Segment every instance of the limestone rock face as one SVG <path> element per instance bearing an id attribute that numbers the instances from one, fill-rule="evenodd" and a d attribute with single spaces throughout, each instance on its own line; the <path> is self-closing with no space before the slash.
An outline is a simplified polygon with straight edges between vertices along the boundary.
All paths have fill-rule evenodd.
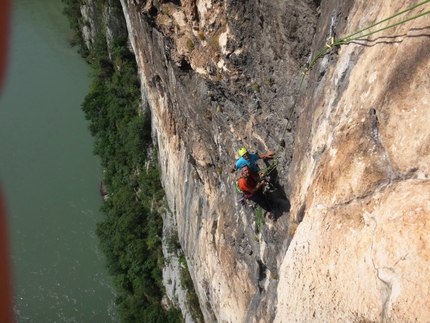
<path id="1" fill-rule="evenodd" d="M 428 27 L 428 17 L 415 20 L 373 36 L 367 41 L 358 41 L 341 47 L 336 53 L 324 57 L 309 76 L 307 101 L 299 115 L 303 115 L 297 129 L 293 174 L 292 215 L 303 218 L 282 264 L 278 295 L 279 303 L 275 322 L 356 322 L 364 319 L 376 322 L 426 322 L 430 319 L 428 269 L 430 258 L 430 229 L 428 221 L 430 213 L 429 156 L 430 112 L 428 103 L 430 80 L 430 38 L 425 31 Z M 413 3 L 391 1 L 378 4 L 354 3 L 340 36 L 346 35 L 400 11 Z M 424 10 L 420 9 L 402 17 L 409 17 Z M 293 289 L 298 297 L 290 297 Z M 324 11 L 336 11 L 335 6 Z"/>
<path id="2" fill-rule="evenodd" d="M 88 49 L 92 48 L 98 35 L 101 34 L 106 35 L 106 41 L 109 49 L 110 48 L 114 39 L 128 36 L 127 30 L 123 15 L 119 6 L 115 2 L 114 0 L 109 0 L 103 3 L 98 2 L 95 0 L 89 0 L 81 5 L 82 25 L 82 34 L 85 44 Z M 115 58 L 109 53 L 112 62 Z"/>
<path id="3" fill-rule="evenodd" d="M 427 322 L 430 315 L 430 278 L 428 272 L 430 252 L 430 185 L 429 181 L 430 153 L 430 55 L 429 16 L 422 17 L 359 40 L 331 49 L 310 69 L 297 96 L 306 62 L 326 46 L 326 38 L 332 33 L 337 40 L 414 5 L 415 1 L 391 0 L 373 3 L 360 1 L 277 1 L 199 0 L 167 1 L 121 0 L 131 43 L 139 66 L 144 106 L 150 111 L 162 170 L 162 180 L 206 322 Z M 277 207 L 276 221 L 267 219 L 261 227 L 255 221 L 255 209 L 238 205 L 235 184 L 238 174 L 230 174 L 228 170 L 241 146 L 260 152 L 275 150 L 278 166 L 271 176 L 277 184 L 270 189 L 271 203 Z M 429 9 L 428 4 L 395 18 L 394 23 Z M 298 100 L 292 112 L 296 95 Z"/>
<path id="4" fill-rule="evenodd" d="M 81 10 L 82 18 L 85 23 L 82 30 L 83 38 L 87 48 L 91 48 L 95 40 L 97 33 L 100 32 L 100 22 L 98 18 L 96 5 L 94 1 L 90 1 L 89 3 L 81 6 Z"/>

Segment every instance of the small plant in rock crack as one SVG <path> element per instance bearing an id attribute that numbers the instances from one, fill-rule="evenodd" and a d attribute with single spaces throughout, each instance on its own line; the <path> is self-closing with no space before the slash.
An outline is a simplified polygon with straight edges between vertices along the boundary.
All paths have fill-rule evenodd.
<path id="1" fill-rule="evenodd" d="M 220 46 L 219 44 L 218 37 L 213 37 L 210 39 L 210 43 L 212 47 L 214 50 L 218 50 Z"/>
<path id="2" fill-rule="evenodd" d="M 205 39 L 205 35 L 203 31 L 199 31 L 201 32 L 198 32 L 197 36 L 200 40 L 204 40 Z"/>
<path id="3" fill-rule="evenodd" d="M 263 210 L 262 209 L 259 205 L 256 210 L 255 216 L 256 226 L 256 232 L 259 233 L 261 232 L 261 229 L 264 224 Z"/>
<path id="4" fill-rule="evenodd" d="M 164 6 L 162 11 L 164 15 L 170 15 L 170 10 L 168 6 Z"/>
<path id="5" fill-rule="evenodd" d="M 188 49 L 190 52 L 194 50 L 195 46 L 193 41 L 190 39 L 188 39 L 186 44 Z"/>
<path id="6" fill-rule="evenodd" d="M 179 240 L 178 233 L 173 229 L 168 233 L 167 248 L 169 253 L 176 253 L 178 249 L 182 248 L 181 247 Z"/>
<path id="7" fill-rule="evenodd" d="M 206 119 L 211 120 L 213 119 L 213 115 L 211 111 L 210 111 L 206 113 L 205 114 Z"/>
<path id="8" fill-rule="evenodd" d="M 271 86 L 273 83 L 269 78 L 265 77 L 264 78 L 264 82 L 269 86 Z"/>

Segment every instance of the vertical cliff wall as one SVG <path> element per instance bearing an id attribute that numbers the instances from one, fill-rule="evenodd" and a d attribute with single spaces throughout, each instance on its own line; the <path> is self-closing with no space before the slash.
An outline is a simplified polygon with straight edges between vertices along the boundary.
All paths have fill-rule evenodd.
<path id="1" fill-rule="evenodd" d="M 351 322 L 363 320 L 394 322 L 423 321 L 430 316 L 428 306 L 429 224 L 429 102 L 429 17 L 423 17 L 389 29 L 380 34 L 333 49 L 318 61 L 306 77 L 292 119 L 288 120 L 301 77 L 310 53 L 314 54 L 324 47 L 331 28 L 337 37 L 347 35 L 406 8 L 417 2 L 395 0 L 372 4 L 359 1 L 278 1 L 263 3 L 259 1 L 215 0 L 163 1 L 121 0 L 131 44 L 136 55 L 141 74 L 143 99 L 150 112 L 162 170 L 162 180 L 206 321 L 231 322 Z M 238 174 L 229 174 L 228 169 L 242 145 L 253 151 L 277 150 L 278 167 L 272 177 L 278 181 L 269 194 L 277 207 L 276 220 L 267 219 L 259 233 L 256 229 L 254 208 L 237 205 L 235 184 Z M 405 17 L 428 9 L 420 7 Z"/>
<path id="2" fill-rule="evenodd" d="M 345 322 L 349 321 L 396 322 L 426 322 L 430 319 L 428 273 L 430 232 L 429 139 L 430 112 L 429 108 L 430 58 L 429 15 L 372 35 L 365 41 L 358 41 L 342 46 L 321 59 L 309 75 L 305 101 L 300 112 L 292 170 L 293 190 L 291 195 L 292 215 L 304 218 L 283 261 L 278 289 L 279 302 L 276 322 Z M 334 2 L 322 8 L 322 18 L 336 12 L 336 30 L 339 36 L 345 36 L 394 14 L 418 2 L 412 1 L 388 1 L 380 3 L 351 2 L 348 13 Z M 380 28 L 430 9 L 428 4 L 379 26 Z M 328 25 L 327 18 L 319 20 L 315 45 L 321 37 L 320 32 Z M 292 290 L 297 297 L 291 297 Z"/>
<path id="3" fill-rule="evenodd" d="M 176 218 L 181 245 L 184 250 L 206 320 L 211 321 L 227 321 L 274 320 L 278 271 L 288 244 L 288 201 L 282 197 L 288 189 L 287 168 L 291 160 L 293 140 L 291 126 L 285 137 L 281 138 L 300 74 L 300 66 L 305 64 L 315 29 L 317 10 L 314 3 L 282 3 L 271 5 L 250 2 L 245 6 L 240 1 L 214 2 L 175 2 L 157 3 L 141 1 L 123 1 L 131 40 L 140 68 L 143 90 L 151 110 L 155 138 L 158 144 L 164 184 L 170 207 Z M 236 157 L 236 150 L 245 144 L 250 150 L 264 151 L 277 148 L 281 139 L 285 143 L 279 148 L 280 166 L 277 171 L 282 185 L 278 189 L 280 210 L 278 222 L 265 225 L 261 234 L 255 232 L 255 210 L 238 205 L 235 181 L 237 174 L 231 176 L 227 170 Z"/>

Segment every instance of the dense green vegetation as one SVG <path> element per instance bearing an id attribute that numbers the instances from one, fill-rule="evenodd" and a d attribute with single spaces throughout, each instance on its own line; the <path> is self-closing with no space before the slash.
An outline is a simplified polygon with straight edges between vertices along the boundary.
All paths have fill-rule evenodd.
<path id="1" fill-rule="evenodd" d="M 140 107 L 140 88 L 135 57 L 127 48 L 125 39 L 116 39 L 108 49 L 105 35 L 99 34 L 91 49 L 86 48 L 81 31 L 84 24 L 81 14 L 81 7 L 86 0 L 63 0 L 65 7 L 64 11 L 75 34 L 71 40 L 71 45 L 78 45 L 78 51 L 92 66 L 92 86 L 83 103 L 82 108 L 89 123 L 89 129 L 95 140 L 93 153 L 100 157 L 100 163 L 104 169 L 103 183 L 108 196 L 101 209 L 106 219 L 98 224 L 96 231 L 100 241 L 100 246 L 106 257 L 106 265 L 117 292 L 116 304 L 121 321 L 125 323 L 144 322 L 183 322 L 181 311 L 172 305 L 168 310 L 161 307 L 161 300 L 165 292 L 162 282 L 162 269 L 165 264 L 161 248 L 162 226 L 161 212 L 164 208 L 164 193 L 160 181 L 160 171 L 157 164 L 156 151 L 151 138 L 151 125 L 149 116 L 142 115 Z M 195 322 L 203 322 L 204 319 L 188 268 L 185 257 L 177 252 L 181 250 L 177 233 L 173 232 L 168 240 L 169 252 L 179 257 L 182 265 L 180 276 L 182 289 L 187 290 L 187 301 L 189 310 Z M 100 17 L 108 0 L 95 0 L 97 13 Z M 110 8 L 122 14 L 119 0 L 109 1 Z"/>
<path id="2" fill-rule="evenodd" d="M 85 98 L 82 108 L 89 123 L 89 130 L 95 139 L 94 153 L 100 157 L 100 162 L 104 170 L 103 181 L 109 197 L 100 209 L 105 215 L 104 221 L 98 223 L 96 231 L 100 241 L 101 248 L 105 255 L 107 268 L 117 292 L 116 304 L 121 321 L 125 323 L 144 322 L 182 322 L 181 312 L 172 306 L 168 311 L 161 307 L 161 300 L 164 294 L 161 269 L 165 265 L 161 247 L 162 227 L 162 219 L 159 211 L 162 207 L 164 193 L 160 181 L 160 172 L 157 164 L 156 151 L 152 145 L 150 119 L 140 113 L 140 85 L 134 55 L 126 48 L 126 39 L 117 39 L 108 50 L 104 35 L 99 35 L 91 52 L 81 47 L 80 53 L 91 63 L 93 79 L 91 89 Z M 77 35 L 75 42 L 83 46 L 83 42 L 79 36 L 80 0 L 64 0 L 66 6 L 64 11 Z M 109 56 L 109 50 L 113 57 L 112 61 Z"/>
<path id="3" fill-rule="evenodd" d="M 179 259 L 181 263 L 182 267 L 180 272 L 181 280 L 181 288 L 188 290 L 187 294 L 186 299 L 190 313 L 195 322 L 204 322 L 204 317 L 200 307 L 199 300 L 194 288 L 192 279 L 189 272 L 187 263 L 185 257 L 180 257 Z"/>
<path id="4" fill-rule="evenodd" d="M 125 47 L 125 40 L 117 40 L 112 51 L 116 58 L 114 67 L 108 58 L 106 44 L 103 37 L 99 37 L 91 58 L 93 69 L 93 81 L 92 86 L 82 105 L 86 118 L 90 121 L 89 130 L 95 139 L 94 153 L 100 157 L 100 162 L 104 169 L 104 183 L 109 197 L 100 210 L 107 216 L 103 222 L 98 223 L 96 232 L 100 240 L 100 246 L 106 257 L 106 264 L 118 294 L 116 302 L 122 322 L 179 322 L 181 316 L 180 311 L 173 308 L 168 311 L 163 310 L 159 304 L 164 293 L 161 271 L 164 261 L 161 248 L 162 218 L 158 212 L 164 193 L 160 181 L 160 176 L 150 134 L 150 120 L 139 113 L 140 91 L 134 58 Z"/>

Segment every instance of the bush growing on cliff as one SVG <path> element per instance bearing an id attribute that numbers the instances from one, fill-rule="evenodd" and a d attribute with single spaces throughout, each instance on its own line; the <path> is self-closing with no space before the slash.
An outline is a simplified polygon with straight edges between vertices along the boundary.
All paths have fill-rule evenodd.
<path id="1" fill-rule="evenodd" d="M 261 233 L 261 228 L 262 228 L 264 224 L 264 220 L 263 211 L 261 207 L 259 206 L 257 206 L 257 208 L 255 212 L 255 217 L 256 231 L 257 235 L 259 233 Z"/>
<path id="2" fill-rule="evenodd" d="M 194 288 L 193 282 L 190 274 L 188 268 L 187 261 L 183 255 L 180 259 L 182 266 L 180 273 L 181 279 L 180 283 L 182 288 L 187 290 L 187 295 L 186 299 L 187 299 L 188 308 L 192 317 L 195 322 L 202 323 L 204 322 L 204 317 L 200 307 L 199 300 Z"/>
<path id="3" fill-rule="evenodd" d="M 63 14 L 68 18 L 69 24 L 74 33 L 73 37 L 70 42 L 73 45 L 78 45 L 78 51 L 84 58 L 89 54 L 88 50 L 85 45 L 82 35 L 81 27 L 82 23 L 81 5 L 83 4 L 83 0 L 61 0 L 64 4 Z"/>

